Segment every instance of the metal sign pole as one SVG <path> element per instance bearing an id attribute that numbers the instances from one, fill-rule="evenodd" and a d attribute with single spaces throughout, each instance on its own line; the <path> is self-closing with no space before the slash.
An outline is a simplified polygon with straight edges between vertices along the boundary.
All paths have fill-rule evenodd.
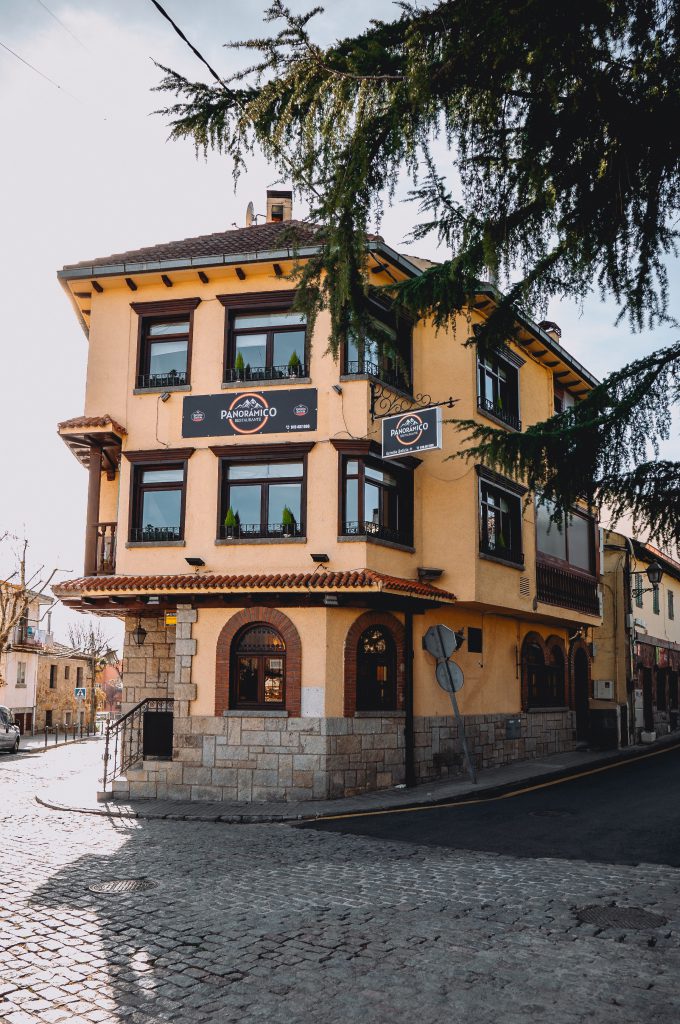
<path id="1" fill-rule="evenodd" d="M 469 774 L 473 784 L 477 784 L 477 777 L 467 744 L 463 720 L 459 710 L 455 694 L 452 690 L 450 697 L 457 723 L 465 760 Z"/>
<path id="2" fill-rule="evenodd" d="M 457 634 L 444 624 L 438 624 L 429 628 L 423 638 L 423 648 L 437 660 L 435 672 L 436 679 L 441 688 L 449 694 L 457 724 L 465 761 L 469 775 L 473 783 L 477 785 L 477 777 L 467 744 L 463 719 L 460 713 L 455 695 L 458 690 L 462 689 L 464 682 L 463 672 L 457 664 L 449 660 L 463 641 L 462 633 Z"/>

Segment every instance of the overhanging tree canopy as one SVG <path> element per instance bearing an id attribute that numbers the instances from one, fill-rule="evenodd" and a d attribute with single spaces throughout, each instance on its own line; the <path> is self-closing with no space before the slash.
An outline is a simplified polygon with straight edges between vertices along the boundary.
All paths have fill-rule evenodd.
<path id="1" fill-rule="evenodd" d="M 420 8 L 404 3 L 393 22 L 373 22 L 368 31 L 323 50 L 311 38 L 308 21 L 321 9 L 296 17 L 278 0 L 268 11 L 267 20 L 284 22 L 278 35 L 235 44 L 258 54 L 253 67 L 227 81 L 191 82 L 167 68 L 160 88 L 179 97 L 167 110 L 174 138 L 191 138 L 200 151 L 217 150 L 230 155 L 237 176 L 257 146 L 310 203 L 313 218 L 324 225 L 322 253 L 299 268 L 301 303 L 311 321 L 323 303 L 330 307 L 333 352 L 351 331 L 361 336 L 367 325 L 364 247 L 369 225 L 393 194 L 399 173 L 410 173 L 421 216 L 412 233 L 417 240 L 433 232 L 451 256 L 415 279 L 389 289 L 396 303 L 443 326 L 465 305 L 480 278 L 490 275 L 504 286 L 504 297 L 473 343 L 493 348 L 514 331 L 513 309 L 539 310 L 554 296 L 580 301 L 593 285 L 614 298 L 633 329 L 671 324 L 666 263 L 675 250 L 680 199 L 680 64 L 678 46 L 680 7 L 677 0 L 572 0 L 567 5 L 538 0 L 447 0 Z M 556 502 L 558 514 L 582 494 L 634 513 L 640 524 L 665 541 L 680 541 L 680 490 L 677 465 L 654 461 L 655 444 L 668 434 L 670 410 L 677 397 L 680 341 L 612 375 L 580 405 L 518 435 L 467 423 L 471 454 L 518 473 Z"/>

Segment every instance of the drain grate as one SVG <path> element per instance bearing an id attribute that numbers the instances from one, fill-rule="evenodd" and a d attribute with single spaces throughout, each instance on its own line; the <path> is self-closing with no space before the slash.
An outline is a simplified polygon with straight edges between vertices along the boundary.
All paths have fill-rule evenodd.
<path id="1" fill-rule="evenodd" d="M 149 879 L 143 878 L 138 879 L 118 879 L 93 884 L 87 888 L 90 892 L 109 894 L 115 894 L 142 891 L 157 887 L 158 883 Z"/>
<path id="2" fill-rule="evenodd" d="M 667 923 L 666 918 L 658 914 L 652 913 L 638 907 L 598 906 L 590 906 L 576 910 L 576 915 L 581 922 L 591 924 L 601 928 L 647 929 L 661 927 Z"/>

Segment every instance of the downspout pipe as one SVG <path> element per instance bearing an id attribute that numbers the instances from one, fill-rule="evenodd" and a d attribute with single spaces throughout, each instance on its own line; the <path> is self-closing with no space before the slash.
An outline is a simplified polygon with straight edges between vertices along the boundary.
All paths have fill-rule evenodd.
<path id="1" fill-rule="evenodd" d="M 416 783 L 414 749 L 414 720 L 413 653 L 413 615 L 412 611 L 405 611 L 405 647 L 404 652 L 405 694 L 405 723 L 404 727 L 405 765 L 405 783 L 407 787 L 413 787 Z"/>

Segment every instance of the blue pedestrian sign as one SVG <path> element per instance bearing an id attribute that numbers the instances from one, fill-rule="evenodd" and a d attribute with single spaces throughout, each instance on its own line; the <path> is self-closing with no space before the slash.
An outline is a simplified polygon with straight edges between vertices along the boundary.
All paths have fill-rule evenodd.
<path id="1" fill-rule="evenodd" d="M 86 687 L 75 687 L 74 692 L 76 698 L 80 698 L 85 699 L 86 697 Z"/>

